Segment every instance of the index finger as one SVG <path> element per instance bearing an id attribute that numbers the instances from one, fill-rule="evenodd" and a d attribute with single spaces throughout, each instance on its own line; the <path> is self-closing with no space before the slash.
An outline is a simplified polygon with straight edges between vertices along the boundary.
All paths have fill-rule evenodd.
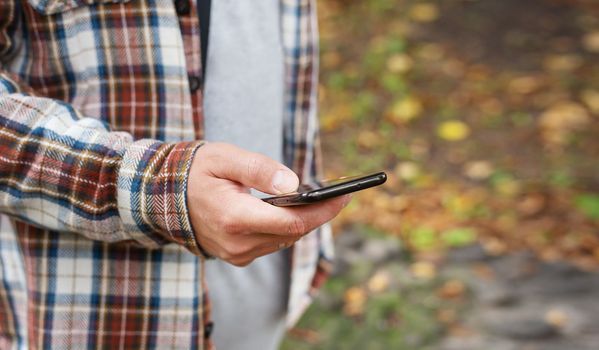
<path id="1" fill-rule="evenodd" d="M 304 235 L 334 218 L 349 201 L 350 197 L 347 195 L 312 204 L 292 207 L 276 207 L 250 195 L 242 195 L 235 203 L 234 208 L 231 208 L 233 212 L 241 213 L 238 217 L 240 227 L 243 227 L 245 232 L 258 233 L 266 233 L 278 235 L 286 235 L 296 237 Z"/>

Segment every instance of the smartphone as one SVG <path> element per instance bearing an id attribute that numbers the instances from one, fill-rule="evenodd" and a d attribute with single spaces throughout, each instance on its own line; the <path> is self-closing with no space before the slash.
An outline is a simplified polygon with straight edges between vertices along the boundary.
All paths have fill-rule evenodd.
<path id="1" fill-rule="evenodd" d="M 346 194 L 365 189 L 380 185 L 386 182 L 387 176 L 384 172 L 380 172 L 372 174 L 348 177 L 344 177 L 332 180 L 318 181 L 315 185 L 305 184 L 301 185 L 296 192 L 271 197 L 263 198 L 264 201 L 276 206 L 290 206 L 305 205 L 314 203 Z"/>

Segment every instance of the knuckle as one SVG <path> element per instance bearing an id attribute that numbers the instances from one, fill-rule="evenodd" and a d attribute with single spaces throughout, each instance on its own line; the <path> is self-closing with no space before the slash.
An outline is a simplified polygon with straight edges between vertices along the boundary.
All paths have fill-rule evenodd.
<path id="1" fill-rule="evenodd" d="M 290 220 L 289 224 L 288 225 L 288 233 L 292 236 L 298 237 L 303 235 L 307 232 L 308 226 L 304 218 L 300 216 L 299 216 Z"/>
<path id="2" fill-rule="evenodd" d="M 261 167 L 260 160 L 255 156 L 251 156 L 247 161 L 247 170 L 246 168 L 248 178 L 252 178 L 257 174 L 260 172 Z"/>

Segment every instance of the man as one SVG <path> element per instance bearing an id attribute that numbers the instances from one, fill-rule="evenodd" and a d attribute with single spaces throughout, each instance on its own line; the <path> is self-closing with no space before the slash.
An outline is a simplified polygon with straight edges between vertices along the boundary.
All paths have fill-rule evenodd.
<path id="1" fill-rule="evenodd" d="M 228 0 L 213 3 L 206 79 L 202 73 L 199 11 L 195 0 L 3 0 L 0 4 L 0 210 L 11 217 L 2 216 L 0 236 L 0 349 L 122 348 L 127 349 L 208 349 L 215 342 L 225 348 L 275 348 L 282 337 L 283 323 L 293 324 L 308 304 L 312 292 L 321 282 L 331 256 L 330 235 L 326 229 L 307 234 L 333 218 L 350 199 L 345 197 L 301 208 L 279 208 L 267 204 L 247 193 L 249 188 L 273 194 L 295 190 L 300 180 L 283 162 L 308 183 L 317 175 L 318 151 L 316 109 L 316 41 L 315 4 L 309 0 L 257 0 L 250 3 Z"/>

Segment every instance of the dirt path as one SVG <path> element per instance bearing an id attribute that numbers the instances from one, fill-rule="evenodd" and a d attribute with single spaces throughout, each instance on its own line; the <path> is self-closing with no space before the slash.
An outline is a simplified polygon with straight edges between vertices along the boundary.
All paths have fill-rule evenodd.
<path id="1" fill-rule="evenodd" d="M 480 247 L 472 246 L 451 253 L 447 262 L 442 269 L 446 275 L 453 275 L 465 281 L 471 291 L 469 304 L 462 320 L 463 329 L 445 337 L 439 348 L 445 350 L 525 350 L 593 350 L 599 348 L 599 273 L 584 272 L 566 263 L 546 263 L 538 261 L 531 254 L 518 253 L 492 258 L 483 253 Z M 483 278 L 474 271 L 482 266 L 488 267 L 490 273 Z"/>

